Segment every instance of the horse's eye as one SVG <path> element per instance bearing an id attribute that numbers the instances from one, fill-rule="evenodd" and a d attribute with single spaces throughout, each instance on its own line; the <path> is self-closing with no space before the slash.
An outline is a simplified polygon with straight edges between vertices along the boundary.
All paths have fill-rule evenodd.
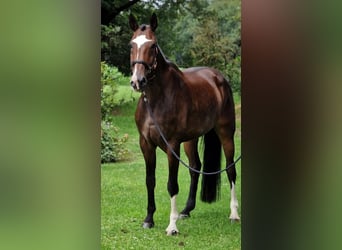
<path id="1" fill-rule="evenodd" d="M 156 48 L 158 46 L 156 44 L 152 44 L 150 49 L 152 50 Z"/>

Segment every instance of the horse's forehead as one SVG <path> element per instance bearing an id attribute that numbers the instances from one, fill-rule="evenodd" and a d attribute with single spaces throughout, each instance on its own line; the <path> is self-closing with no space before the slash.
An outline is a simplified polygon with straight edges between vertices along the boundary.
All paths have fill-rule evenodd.
<path id="1" fill-rule="evenodd" d="M 147 42 L 154 41 L 156 40 L 155 36 L 151 29 L 150 29 L 149 25 L 142 25 L 138 30 L 134 32 L 131 42 L 132 42 L 138 45 L 139 48 L 144 44 Z"/>
<path id="2" fill-rule="evenodd" d="M 148 39 L 146 35 L 144 34 L 140 34 L 142 35 L 139 35 L 132 40 L 132 42 L 136 44 L 139 49 L 143 44 L 145 44 L 146 42 L 150 42 L 154 40 L 152 39 Z"/>

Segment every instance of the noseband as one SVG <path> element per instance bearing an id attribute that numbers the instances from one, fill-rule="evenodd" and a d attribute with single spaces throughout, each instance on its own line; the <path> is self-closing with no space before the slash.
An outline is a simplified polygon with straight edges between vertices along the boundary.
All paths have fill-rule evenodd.
<path id="1" fill-rule="evenodd" d="M 131 67 L 134 67 L 135 64 L 140 64 L 144 65 L 145 69 L 147 69 L 147 74 L 146 72 L 147 80 L 149 81 L 155 78 L 155 72 L 154 72 L 157 66 L 157 60 L 158 50 L 158 46 L 156 45 L 155 51 L 156 49 L 156 54 L 154 60 L 152 64 L 148 64 L 146 61 L 142 60 L 135 60 L 131 62 Z M 152 73 L 154 74 L 151 74 Z"/>

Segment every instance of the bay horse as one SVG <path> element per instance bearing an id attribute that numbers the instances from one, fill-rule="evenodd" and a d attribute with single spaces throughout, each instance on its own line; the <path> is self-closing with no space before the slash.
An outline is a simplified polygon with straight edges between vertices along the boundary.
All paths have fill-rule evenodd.
<path id="1" fill-rule="evenodd" d="M 230 219 L 234 221 L 240 219 L 238 213 L 238 203 L 235 193 L 236 172 L 234 162 L 234 148 L 235 114 L 232 92 L 229 83 L 219 71 L 206 67 L 199 67 L 189 68 L 182 71 L 166 58 L 158 45 L 155 31 L 158 25 L 157 17 L 154 13 L 150 19 L 150 24 L 139 26 L 135 17 L 131 14 L 129 18 L 129 24 L 134 33 L 130 42 L 131 49 L 130 54 L 130 59 L 132 75 L 130 83 L 133 89 L 142 93 L 137 105 L 135 119 L 140 137 L 140 147 L 145 160 L 146 172 L 146 183 L 148 198 L 147 215 L 143 223 L 143 228 L 152 228 L 154 224 L 153 216 L 156 209 L 154 191 L 155 187 L 156 147 L 160 148 L 167 154 L 169 171 L 167 187 L 171 200 L 170 222 L 166 230 L 167 235 L 174 235 L 179 232 L 176 225 L 177 218 L 189 217 L 191 211 L 195 208 L 197 188 L 199 178 L 199 174 L 190 170 L 191 179 L 189 196 L 185 207 L 179 215 L 176 204 L 176 197 L 179 191 L 178 180 L 179 161 L 174 157 L 172 150 L 179 156 L 180 150 L 180 144 L 184 142 L 184 150 L 188 158 L 190 166 L 197 170 L 201 170 L 201 163 L 198 152 L 197 146 L 199 138 L 204 135 L 204 146 L 203 171 L 213 172 L 220 169 L 221 151 L 222 146 L 226 160 L 226 165 L 233 164 L 226 170 L 230 184 L 231 195 L 230 208 Z M 220 174 L 214 175 L 203 175 L 201 197 L 202 201 L 210 203 L 217 200 L 220 182 Z M 167 146 L 158 130 L 158 126 L 170 145 Z"/>

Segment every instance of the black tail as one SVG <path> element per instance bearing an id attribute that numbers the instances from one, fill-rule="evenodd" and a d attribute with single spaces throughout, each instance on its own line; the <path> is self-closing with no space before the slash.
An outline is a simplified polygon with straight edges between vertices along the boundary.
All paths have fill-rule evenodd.
<path id="1" fill-rule="evenodd" d="M 204 148 L 203 171 L 205 172 L 214 172 L 220 170 L 221 166 L 221 143 L 214 129 L 211 129 L 208 133 L 204 135 Z M 201 200 L 208 203 L 214 202 L 219 199 L 220 185 L 220 174 L 214 175 L 202 175 L 202 181 Z"/>

